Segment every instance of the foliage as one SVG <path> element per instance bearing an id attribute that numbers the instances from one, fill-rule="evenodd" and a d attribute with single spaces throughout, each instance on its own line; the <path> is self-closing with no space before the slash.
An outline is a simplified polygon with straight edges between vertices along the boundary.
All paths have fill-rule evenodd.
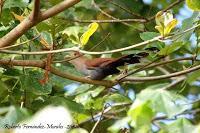
<path id="1" fill-rule="evenodd" d="M 166 79 L 154 80 L 139 82 L 124 82 L 110 88 L 103 86 L 76 82 L 53 74 L 46 70 L 35 67 L 13 65 L 12 63 L 2 64 L 2 59 L 15 60 L 22 60 L 41 61 L 45 60 L 51 55 L 53 61 L 59 61 L 64 59 L 66 52 L 61 53 L 42 55 L 30 55 L 10 54 L 0 53 L 0 124 L 0 128 L 5 128 L 5 124 L 16 125 L 24 122 L 34 120 L 42 112 L 50 107 L 54 110 L 53 106 L 57 106 L 65 110 L 73 120 L 73 124 L 70 124 L 70 133 L 85 133 L 89 132 L 94 128 L 94 132 L 109 132 L 113 133 L 122 132 L 147 133 L 149 132 L 168 133 L 185 133 L 190 132 L 195 133 L 199 132 L 200 126 L 199 124 L 200 120 L 199 112 L 200 106 L 199 98 L 200 100 L 200 70 L 184 74 L 179 77 L 170 77 Z M 96 4 L 93 0 L 82 0 L 81 2 L 53 17 L 41 22 L 23 34 L 15 43 L 20 45 L 9 50 L 22 52 L 26 51 L 30 52 L 47 50 L 52 46 L 56 49 L 78 47 L 83 50 L 104 51 L 114 50 L 153 39 L 161 35 L 162 37 L 157 40 L 142 46 L 120 52 L 101 55 L 104 57 L 113 57 L 117 58 L 125 54 L 136 53 L 156 47 L 159 51 L 150 52 L 149 56 L 145 58 L 142 64 L 146 64 L 162 57 L 158 62 L 185 57 L 196 57 L 188 60 L 176 61 L 156 67 L 145 69 L 132 75 L 134 77 L 139 75 L 151 77 L 160 75 L 173 73 L 200 65 L 199 61 L 200 43 L 200 32 L 199 27 L 191 28 L 199 25 L 200 9 L 199 0 L 188 0 L 171 7 L 171 10 L 163 13 L 159 11 L 170 6 L 175 1 L 165 0 L 154 0 L 149 4 L 141 0 L 128 0 L 124 1 L 116 0 L 95 0 Z M 3 5 L 0 8 L 0 37 L 3 37 L 23 21 L 30 14 L 34 7 L 33 0 L 5 0 Z M 82 77 L 85 77 L 75 70 L 73 66 L 67 62 L 57 63 L 53 62 L 52 66 L 63 72 Z M 103 21 L 113 19 L 103 13 L 105 12 L 117 18 L 114 20 L 137 19 L 142 19 L 147 18 L 148 22 L 121 22 L 97 23 L 89 20 Z M 49 9 L 63 0 L 49 0 L 40 2 L 41 11 Z M 180 10 L 190 11 L 183 8 L 187 6 L 193 10 L 192 15 L 181 22 L 177 20 L 181 15 Z M 128 65 L 128 73 L 141 68 L 141 65 Z M 105 79 L 114 81 L 118 75 L 114 75 Z M 91 58 L 100 57 L 99 55 L 91 55 Z M 57 108 L 52 115 L 58 115 Z M 95 4 L 100 7 L 102 11 L 93 5 Z M 127 69 L 122 66 L 121 70 Z M 43 82 L 44 78 L 48 82 Z M 181 78 L 184 79 L 177 83 Z M 48 116 L 44 118 L 48 120 Z M 106 35 L 110 33 L 109 37 Z"/>

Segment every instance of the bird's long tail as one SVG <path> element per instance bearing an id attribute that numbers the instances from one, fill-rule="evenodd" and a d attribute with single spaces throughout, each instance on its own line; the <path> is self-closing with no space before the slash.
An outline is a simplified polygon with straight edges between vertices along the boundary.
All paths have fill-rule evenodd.
<path id="1" fill-rule="evenodd" d="M 142 53 L 132 54 L 126 55 L 118 59 L 111 64 L 111 66 L 115 67 L 122 66 L 126 64 L 131 64 L 140 63 L 140 59 L 145 57 L 149 55 L 149 53 L 145 52 L 140 52 Z"/>

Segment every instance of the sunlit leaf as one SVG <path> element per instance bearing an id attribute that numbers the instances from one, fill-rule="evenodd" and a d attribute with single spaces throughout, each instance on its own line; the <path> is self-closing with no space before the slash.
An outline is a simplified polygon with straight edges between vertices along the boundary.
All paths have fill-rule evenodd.
<path id="1" fill-rule="evenodd" d="M 198 0 L 186 0 L 186 3 L 188 7 L 195 11 L 200 11 L 200 1 Z"/>
<path id="2" fill-rule="evenodd" d="M 188 133 L 194 130 L 195 128 L 196 127 L 192 125 L 188 120 L 184 118 L 181 118 L 168 125 L 161 126 L 162 128 L 162 130 L 158 133 Z"/>
<path id="3" fill-rule="evenodd" d="M 166 46 L 157 53 L 160 55 L 164 55 L 165 56 L 170 54 L 176 51 L 181 48 L 184 44 L 185 43 L 180 42 L 176 42 L 172 44 Z"/>
<path id="4" fill-rule="evenodd" d="M 156 24 L 155 28 L 160 32 L 161 36 L 165 36 L 169 35 L 169 34 L 173 28 L 177 25 L 178 22 L 176 18 L 175 20 L 173 17 L 173 14 L 169 11 L 163 12 L 161 11 L 156 14 L 156 18 L 155 18 L 157 26 Z"/>
<path id="5" fill-rule="evenodd" d="M 94 23 L 90 24 L 88 29 L 80 38 L 81 46 L 84 46 L 89 40 L 89 39 L 97 29 L 98 29 L 99 25 L 98 23 Z"/>
<path id="6" fill-rule="evenodd" d="M 128 114 L 131 118 L 131 126 L 138 128 L 139 131 L 141 127 L 145 126 L 147 129 L 148 131 L 150 128 L 151 121 L 154 115 L 154 112 L 151 107 L 151 103 L 150 101 L 146 101 L 146 102 L 136 105 L 134 104 L 132 105 L 130 110 L 129 110 Z"/>
<path id="7" fill-rule="evenodd" d="M 162 88 L 166 86 L 166 84 L 160 84 L 156 85 L 150 86 L 149 90 L 148 88 L 144 90 L 137 95 L 137 98 L 133 105 L 134 106 L 140 105 L 142 103 L 147 101 L 151 101 L 152 104 L 151 105 L 152 109 L 156 112 L 160 112 L 165 114 L 170 117 L 171 117 L 184 111 L 190 107 L 186 104 L 186 99 L 183 97 L 179 95 L 176 95 L 172 93 L 162 89 Z M 176 101 L 178 101 L 181 103 L 176 103 Z"/>

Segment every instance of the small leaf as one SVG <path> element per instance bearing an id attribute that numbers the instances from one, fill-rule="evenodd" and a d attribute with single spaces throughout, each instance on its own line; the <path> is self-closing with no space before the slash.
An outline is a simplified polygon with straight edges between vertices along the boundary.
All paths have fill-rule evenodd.
<path id="1" fill-rule="evenodd" d="M 185 44 L 181 42 L 178 42 L 171 44 L 167 46 L 166 46 L 157 53 L 160 55 L 164 55 L 165 56 L 170 54 L 176 51 L 181 48 L 181 47 Z"/>
<path id="2" fill-rule="evenodd" d="M 15 12 L 11 12 L 15 18 L 15 19 L 20 21 L 21 23 L 24 19 L 24 17 L 14 13 Z"/>
<path id="3" fill-rule="evenodd" d="M 127 97 L 120 94 L 114 93 L 116 94 L 108 95 L 110 96 L 106 97 L 106 101 L 109 102 L 109 101 L 121 103 L 123 102 L 124 104 L 124 102 L 131 103 L 132 102 L 131 99 L 130 99 Z"/>
<path id="4" fill-rule="evenodd" d="M 148 40 L 153 39 L 155 37 L 159 36 L 159 33 L 153 32 L 142 32 L 144 33 L 140 33 L 140 38 L 145 41 Z"/>
<path id="5" fill-rule="evenodd" d="M 89 39 L 98 28 L 99 24 L 97 23 L 93 23 L 89 25 L 89 29 L 80 37 L 81 46 L 84 46 L 89 40 Z"/>
<path id="6" fill-rule="evenodd" d="M 186 3 L 189 8 L 195 11 L 200 11 L 200 1 L 198 0 L 186 0 Z"/>

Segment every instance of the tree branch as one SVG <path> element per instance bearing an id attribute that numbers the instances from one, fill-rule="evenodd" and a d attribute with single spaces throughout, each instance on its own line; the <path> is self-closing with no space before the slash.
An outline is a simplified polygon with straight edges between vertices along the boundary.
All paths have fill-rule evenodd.
<path id="1" fill-rule="evenodd" d="M 62 2 L 47 10 L 41 13 L 42 14 L 37 17 L 39 18 L 35 20 L 31 19 L 32 14 L 25 19 L 17 26 L 7 34 L 3 37 L 0 40 L 0 47 L 2 47 L 6 46 L 11 45 L 20 37 L 28 30 L 32 27 L 39 23 L 40 22 L 49 18 L 57 14 L 74 5 L 81 1 L 79 0 L 66 0 Z M 32 13 L 34 17 L 34 14 L 37 15 L 37 13 L 39 5 L 39 0 L 35 0 L 35 7 L 33 11 L 36 13 Z"/>
<path id="2" fill-rule="evenodd" d="M 37 21 L 39 17 L 40 13 L 40 0 L 35 0 L 34 3 L 34 8 L 32 12 L 32 14 L 30 18 L 32 22 Z"/>
<path id="3" fill-rule="evenodd" d="M 0 54 L 1 52 L 4 53 L 13 54 L 30 55 L 39 55 L 43 54 L 58 53 L 64 52 L 77 51 L 84 54 L 98 55 L 101 54 L 109 54 L 119 52 L 126 51 L 137 47 L 144 46 L 148 44 L 154 42 L 164 38 L 161 36 L 156 36 L 158 37 L 154 37 L 154 38 L 140 43 L 134 44 L 130 46 L 122 48 L 112 50 L 108 51 L 98 52 L 94 52 L 82 50 L 79 49 L 79 47 L 66 48 L 62 49 L 55 50 L 49 51 L 45 51 L 29 52 L 14 51 L 6 50 L 1 50 L 0 48 Z M 194 29 L 200 26 L 200 24 L 198 24 L 190 28 L 185 30 L 185 31 L 178 33 L 175 34 L 171 36 L 165 37 L 165 39 L 169 39 L 175 36 L 181 35 Z M 0 43 L 1 45 L 1 41 Z"/>
<path id="4" fill-rule="evenodd" d="M 188 73 L 195 71 L 200 69 L 200 65 L 196 65 L 198 66 L 192 67 L 190 68 L 182 71 L 169 74 L 157 76 L 147 77 L 128 77 L 121 80 L 120 81 L 120 82 L 129 81 L 140 82 L 151 81 L 165 79 L 173 77 L 176 77 L 187 74 Z"/>
<path id="5" fill-rule="evenodd" d="M 85 83 L 96 85 L 99 85 L 109 87 L 113 87 L 111 86 L 115 85 L 115 83 L 111 81 L 105 81 L 107 80 L 101 81 L 93 80 L 89 79 L 76 76 L 69 74 L 65 72 L 59 70 L 51 66 L 50 71 L 52 73 L 58 76 L 69 79 L 70 80 L 76 81 L 80 82 Z M 6 65 L 23 66 L 36 67 L 40 68 L 45 69 L 45 61 L 37 60 L 14 60 L 4 59 L 0 59 L 0 64 Z"/>

